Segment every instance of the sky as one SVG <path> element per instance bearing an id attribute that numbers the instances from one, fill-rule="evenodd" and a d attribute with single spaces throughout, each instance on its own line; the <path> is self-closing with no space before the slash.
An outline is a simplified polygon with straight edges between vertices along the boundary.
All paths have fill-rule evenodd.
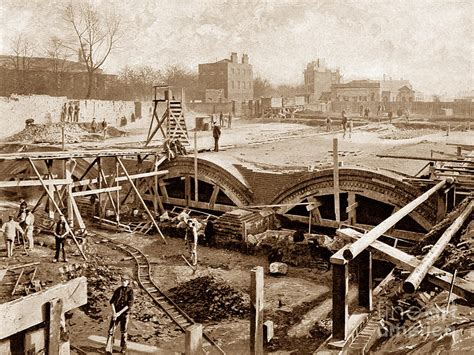
<path id="1" fill-rule="evenodd" d="M 120 13 L 125 32 L 119 47 L 110 56 L 104 66 L 105 72 L 116 73 L 126 65 L 150 65 L 160 69 L 170 64 L 178 64 L 196 71 L 199 63 L 211 62 L 229 57 L 231 52 L 247 53 L 255 73 L 275 84 L 301 84 L 306 63 L 321 57 L 330 68 L 339 68 L 345 82 L 354 79 L 382 79 L 384 74 L 395 79 L 409 79 L 416 90 L 429 94 L 452 94 L 473 89 L 474 34 L 473 30 L 474 0 L 227 0 L 90 0 L 103 14 Z M 39 56 L 49 36 L 66 36 L 70 30 L 62 18 L 62 10 L 69 2 L 65 0 L 0 0 L 0 54 L 9 54 L 11 37 L 21 32 L 26 34 L 36 43 Z"/>

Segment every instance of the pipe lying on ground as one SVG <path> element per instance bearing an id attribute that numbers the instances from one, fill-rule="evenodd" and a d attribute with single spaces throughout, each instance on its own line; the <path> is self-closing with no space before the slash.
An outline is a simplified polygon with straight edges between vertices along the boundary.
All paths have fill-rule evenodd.
<path id="1" fill-rule="evenodd" d="M 369 246 L 373 242 L 392 227 L 403 218 L 413 211 L 420 205 L 427 200 L 436 192 L 442 188 L 448 183 L 452 183 L 453 179 L 447 179 L 441 181 L 433 187 L 390 216 L 371 230 L 361 238 L 356 241 L 343 252 L 343 257 L 347 260 L 351 260 L 354 258 Z"/>
<path id="2" fill-rule="evenodd" d="M 472 212 L 474 207 L 474 200 L 471 200 L 468 205 L 453 223 L 443 234 L 431 249 L 425 256 L 418 267 L 415 269 L 405 281 L 403 285 L 404 291 L 408 293 L 414 293 L 417 289 L 426 275 L 428 271 L 439 257 L 451 239 L 459 230 Z"/>

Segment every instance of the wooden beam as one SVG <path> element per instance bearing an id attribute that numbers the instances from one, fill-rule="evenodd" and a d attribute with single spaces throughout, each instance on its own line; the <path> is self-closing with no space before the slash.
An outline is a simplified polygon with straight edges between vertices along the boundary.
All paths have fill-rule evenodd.
<path id="1" fill-rule="evenodd" d="M 196 324 L 198 323 L 192 325 L 185 329 L 185 355 L 198 355 L 202 354 L 202 345 L 203 329 L 202 324 Z"/>
<path id="2" fill-rule="evenodd" d="M 63 311 L 63 301 L 59 298 L 55 298 L 47 303 L 47 322 L 46 320 L 48 330 L 47 345 L 47 354 L 60 354 L 61 336 L 61 329 L 60 324 Z"/>
<path id="3" fill-rule="evenodd" d="M 264 272 L 263 267 L 257 266 L 251 270 L 251 283 L 250 290 L 251 308 L 250 331 L 250 354 L 255 355 L 263 355 L 263 320 L 264 298 Z"/>
<path id="4" fill-rule="evenodd" d="M 412 272 L 421 262 L 419 259 L 389 245 L 379 241 L 375 241 L 369 246 L 374 250 L 384 259 L 396 265 L 401 268 Z M 426 277 L 429 282 L 444 289 L 449 291 L 453 276 L 452 274 L 432 266 L 428 271 Z M 464 298 L 470 302 L 474 302 L 474 283 L 463 279 L 464 278 L 457 277 L 454 286 L 454 293 Z M 351 228 L 337 230 L 337 234 L 343 238 L 358 239 L 365 235 L 352 229 Z"/>
<path id="5" fill-rule="evenodd" d="M 83 305 L 87 303 L 87 281 L 86 277 L 80 277 L 64 283 L 58 284 L 49 288 L 9 302 L 0 304 L 0 312 L 2 323 L 0 330 L 0 339 L 4 339 L 22 331 L 46 321 L 43 306 L 54 299 L 61 299 L 63 302 L 63 313 Z"/>
<path id="6" fill-rule="evenodd" d="M 144 201 L 139 192 L 132 179 L 129 178 L 128 180 L 140 201 L 143 207 L 148 215 L 151 219 L 151 221 L 157 230 L 160 236 L 166 244 L 166 240 L 158 226 L 154 217 L 151 213 L 146 205 L 145 201 Z M 128 173 L 125 167 L 119 157 L 116 157 L 116 159 L 126 176 L 129 177 Z"/>
<path id="7" fill-rule="evenodd" d="M 212 209 L 213 209 L 217 199 L 218 194 L 220 190 L 220 189 L 218 185 L 214 185 L 212 194 L 211 195 L 209 202 L 209 208 Z"/>
<path id="8" fill-rule="evenodd" d="M 70 234 L 81 254 L 84 259 L 87 260 L 87 258 L 84 253 L 78 242 L 65 217 L 58 205 L 55 202 L 53 193 L 51 192 L 45 184 L 43 184 L 43 186 L 48 195 L 49 198 L 54 207 L 65 224 L 66 228 L 66 231 Z M 35 172 L 39 180 L 43 183 L 43 180 L 39 172 L 34 164 L 33 160 L 29 159 L 30 164 Z"/>
<path id="9" fill-rule="evenodd" d="M 338 140 L 337 138 L 333 138 L 333 173 L 334 199 L 334 203 L 335 219 L 338 224 L 340 221 L 340 203 L 339 199 L 340 195 L 339 184 L 339 174 L 338 151 Z"/>
<path id="10" fill-rule="evenodd" d="M 445 186 L 448 182 L 447 180 L 443 180 L 433 187 L 389 217 L 366 234 L 365 234 L 363 238 L 357 240 L 344 251 L 344 256 L 347 260 L 351 260 L 366 248 L 374 241 L 391 228 L 402 219 L 431 197 L 436 192 Z"/>
<path id="11" fill-rule="evenodd" d="M 453 236 L 460 230 L 464 223 L 470 216 L 474 207 L 474 200 L 471 200 L 470 202 L 462 212 L 442 235 L 432 248 L 430 250 L 423 258 L 419 265 L 406 280 L 403 285 L 404 292 L 414 293 L 419 286 L 426 275 L 430 267 L 432 267 L 436 261 L 440 256 Z"/>
<path id="12" fill-rule="evenodd" d="M 430 161 L 451 162 L 463 162 L 464 159 L 450 159 L 436 158 L 426 157 L 406 156 L 389 155 L 385 154 L 377 154 L 376 156 L 380 158 L 391 158 L 400 159 L 413 160 Z"/>
<path id="13" fill-rule="evenodd" d="M 42 183 L 38 180 L 22 180 L 16 181 L 0 181 L 0 188 L 24 187 L 29 187 L 42 186 Z M 73 179 L 47 179 L 43 181 L 45 185 L 49 186 L 54 185 L 65 185 L 73 183 Z"/>

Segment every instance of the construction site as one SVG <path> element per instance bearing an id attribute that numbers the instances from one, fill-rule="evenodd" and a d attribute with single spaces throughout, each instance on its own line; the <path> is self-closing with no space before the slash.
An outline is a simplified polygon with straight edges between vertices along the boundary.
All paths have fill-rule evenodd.
<path id="1" fill-rule="evenodd" d="M 213 123 L 213 118 L 190 110 L 168 86 L 155 87 L 152 117 L 120 126 L 111 125 L 98 132 L 87 123 L 31 124 L 2 142 L 0 157 L 2 223 L 17 215 L 22 200 L 34 216 L 33 245 L 28 246 L 23 233 L 16 234 L 12 257 L 7 257 L 6 236 L 0 252 L 0 354 L 104 354 L 111 315 L 109 302 L 123 275 L 129 275 L 135 299 L 129 315 L 127 354 L 211 354 L 416 353 L 466 352 L 473 348 L 474 251 L 474 150 L 471 118 L 413 116 L 396 118 L 350 116 L 354 127 L 343 131 L 339 112 L 332 115 L 329 127 L 325 118 L 306 111 L 289 117 L 234 117 L 232 124 L 222 125 L 218 151 L 214 150 L 213 132 L 203 122 Z M 65 262 L 54 256 L 56 225 L 65 222 Z M 197 240 L 192 251 L 189 240 L 195 232 Z M 117 334 L 113 351 L 117 353 L 120 345 Z"/>

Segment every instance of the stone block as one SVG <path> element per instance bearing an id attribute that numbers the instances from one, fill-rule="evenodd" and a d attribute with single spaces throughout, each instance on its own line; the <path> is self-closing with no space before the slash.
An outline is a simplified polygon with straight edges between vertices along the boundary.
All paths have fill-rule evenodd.
<path id="1" fill-rule="evenodd" d="M 286 275 L 288 271 L 288 266 L 286 263 L 278 262 L 274 262 L 270 264 L 269 269 L 271 275 Z"/>

